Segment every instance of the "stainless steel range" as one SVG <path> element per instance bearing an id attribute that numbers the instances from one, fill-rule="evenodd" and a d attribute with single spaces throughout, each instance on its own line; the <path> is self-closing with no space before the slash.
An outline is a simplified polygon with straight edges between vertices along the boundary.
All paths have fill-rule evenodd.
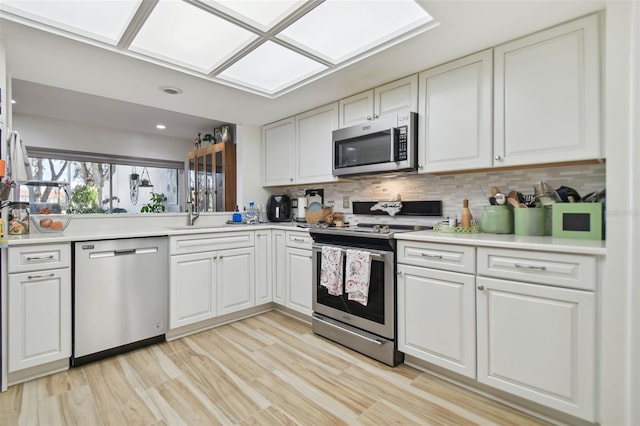
<path id="1" fill-rule="evenodd" d="M 316 333 L 391 366 L 401 363 L 404 357 L 397 349 L 396 304 L 396 241 L 394 237 L 396 233 L 431 228 L 429 226 L 359 224 L 357 226 L 342 228 L 331 227 L 310 229 L 310 233 L 314 240 L 313 249 L 313 271 L 314 281 L 312 329 Z M 346 288 L 348 268 L 347 251 L 351 250 L 350 255 L 366 253 L 370 266 L 366 305 L 356 300 L 351 300 L 346 291 L 338 295 L 322 284 L 322 277 L 323 247 L 331 248 L 333 254 L 339 253 L 343 279 Z"/>

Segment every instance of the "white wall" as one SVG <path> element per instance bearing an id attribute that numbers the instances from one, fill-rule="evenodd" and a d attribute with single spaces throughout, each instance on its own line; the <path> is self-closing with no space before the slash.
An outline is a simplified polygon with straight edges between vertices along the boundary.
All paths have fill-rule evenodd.
<path id="1" fill-rule="evenodd" d="M 607 1 L 606 22 L 605 98 L 604 102 L 606 155 L 609 166 L 607 172 L 607 240 L 608 252 L 604 277 L 599 293 L 600 355 L 601 424 L 640 425 L 640 392 L 637 387 L 640 382 L 640 334 L 638 282 L 640 250 L 639 236 L 640 232 L 640 160 L 638 126 L 640 107 L 640 42 L 638 30 L 640 26 L 640 4 L 634 1 Z"/>
<path id="2" fill-rule="evenodd" d="M 237 203 L 241 211 L 244 205 L 248 207 L 249 201 L 254 201 L 259 208 L 266 203 L 269 194 L 266 190 L 262 188 L 263 172 L 262 149 L 262 127 L 254 125 L 236 125 L 237 142 L 237 162 L 238 166 L 237 179 L 237 186 L 238 190 Z"/>
<path id="3" fill-rule="evenodd" d="M 163 160 L 183 161 L 192 147 L 191 139 L 179 140 L 147 134 L 130 132 L 112 128 L 101 127 L 80 123 L 23 114 L 13 113 L 13 129 L 19 132 L 22 139 L 26 146 L 116 155 L 120 155 Z"/>

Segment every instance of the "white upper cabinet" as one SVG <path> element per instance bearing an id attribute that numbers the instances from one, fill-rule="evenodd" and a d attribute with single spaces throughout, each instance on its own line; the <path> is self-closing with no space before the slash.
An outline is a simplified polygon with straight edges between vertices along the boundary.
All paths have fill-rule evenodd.
<path id="1" fill-rule="evenodd" d="M 296 182 L 300 184 L 332 181 L 336 179 L 332 174 L 333 155 L 332 142 L 332 131 L 338 128 L 338 103 L 334 103 L 299 115 L 295 118 L 296 128 Z"/>
<path id="2" fill-rule="evenodd" d="M 418 152 L 419 172 L 425 173 L 486 168 L 492 167 L 492 50 L 487 50 L 419 73 L 419 115 Z"/>
<path id="3" fill-rule="evenodd" d="M 494 167 L 594 159 L 602 158 L 603 152 L 600 141 L 600 66 L 599 15 L 591 15 L 499 46 L 494 49 L 495 67 L 494 118 Z"/>
<path id="4" fill-rule="evenodd" d="M 263 126 L 264 186 L 277 185 L 288 185 L 294 183 L 295 132 L 295 120 L 293 117 Z"/>
<path id="5" fill-rule="evenodd" d="M 337 128 L 338 120 L 338 103 L 333 103 L 263 127 L 264 186 L 272 186 L 326 182 L 336 180 L 332 175 L 332 131 Z"/>
<path id="6" fill-rule="evenodd" d="M 368 121 L 373 120 L 383 115 L 407 110 L 416 112 L 418 108 L 418 75 L 412 75 L 402 79 L 392 82 L 371 90 L 343 99 L 339 103 L 339 127 L 342 128 Z"/>
<path id="7" fill-rule="evenodd" d="M 343 99 L 339 101 L 339 127 L 342 128 L 347 127 L 373 119 L 373 109 L 374 97 L 373 90 L 368 91 Z"/>

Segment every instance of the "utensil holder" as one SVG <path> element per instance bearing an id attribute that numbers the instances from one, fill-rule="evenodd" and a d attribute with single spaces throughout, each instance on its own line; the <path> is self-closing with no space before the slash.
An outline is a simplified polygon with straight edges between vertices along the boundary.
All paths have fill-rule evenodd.
<path id="1" fill-rule="evenodd" d="M 514 219 L 510 208 L 506 205 L 492 205 L 484 207 L 483 215 L 480 223 L 480 227 L 483 233 L 508 234 L 513 233 Z"/>
<path id="2" fill-rule="evenodd" d="M 527 236 L 541 236 L 545 235 L 545 208 L 513 208 L 514 216 L 514 226 L 516 235 Z"/>

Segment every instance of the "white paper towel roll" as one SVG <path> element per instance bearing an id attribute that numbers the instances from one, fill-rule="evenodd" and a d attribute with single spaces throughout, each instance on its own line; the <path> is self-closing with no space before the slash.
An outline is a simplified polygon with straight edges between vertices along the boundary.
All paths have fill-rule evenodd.
<path id="1" fill-rule="evenodd" d="M 299 197 L 298 199 L 298 203 L 297 218 L 301 218 L 299 219 L 305 218 L 305 209 L 307 206 L 307 201 L 306 197 Z"/>

